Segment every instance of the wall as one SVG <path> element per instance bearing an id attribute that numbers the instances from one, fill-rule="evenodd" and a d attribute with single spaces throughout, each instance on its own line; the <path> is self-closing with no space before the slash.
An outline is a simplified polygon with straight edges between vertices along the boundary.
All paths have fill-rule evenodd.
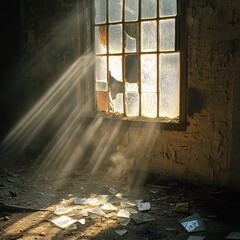
<path id="1" fill-rule="evenodd" d="M 187 72 L 188 82 L 188 114 L 187 118 L 188 124 L 186 131 L 168 131 L 160 130 L 156 125 L 134 124 L 125 124 L 113 121 L 97 123 L 98 127 L 93 134 L 92 140 L 79 138 L 78 144 L 83 146 L 85 153 L 81 155 L 85 160 L 89 157 L 92 162 L 98 162 L 97 158 L 111 158 L 112 153 L 121 151 L 127 159 L 135 158 L 133 166 L 136 170 L 150 172 L 158 179 L 176 179 L 193 183 L 203 183 L 240 189 L 240 178 L 237 172 L 240 166 L 238 150 L 239 142 L 239 124 L 240 116 L 239 109 L 240 35 L 240 6 L 238 0 L 188 0 L 187 9 L 187 20 L 188 38 L 186 39 L 188 47 Z M 83 42 L 89 32 L 89 25 L 85 28 L 86 34 L 81 34 L 85 25 L 79 26 L 78 15 L 72 14 L 76 9 L 88 9 L 85 1 L 63 0 L 39 1 L 22 0 L 22 31 L 24 43 L 22 48 L 23 60 L 23 74 L 25 81 L 25 90 L 24 99 L 28 102 L 34 102 L 65 69 L 82 53 L 81 46 L 90 44 Z M 90 125 L 79 135 L 84 137 L 88 130 L 96 125 Z M 101 149 L 101 154 L 94 155 L 95 149 Z M 87 11 L 83 11 L 82 18 L 88 15 Z M 85 3 L 79 7 L 79 3 Z"/>

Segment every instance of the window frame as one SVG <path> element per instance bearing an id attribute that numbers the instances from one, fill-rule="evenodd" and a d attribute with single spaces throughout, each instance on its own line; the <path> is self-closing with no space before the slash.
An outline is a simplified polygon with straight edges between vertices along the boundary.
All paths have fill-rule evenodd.
<path id="1" fill-rule="evenodd" d="M 187 123 L 187 111 L 186 113 L 187 105 L 187 93 L 186 95 L 187 87 L 187 63 L 186 59 L 187 55 L 187 47 L 186 14 L 186 0 L 177 0 L 177 9 L 178 13 L 176 17 L 176 32 L 177 40 L 176 42 L 178 50 L 180 53 L 180 61 L 179 65 L 180 69 L 179 94 L 180 94 L 179 105 L 179 119 L 176 121 L 172 120 L 168 121 L 162 121 L 161 117 L 151 118 L 138 117 L 130 117 L 122 116 L 120 117 L 114 114 L 102 113 L 97 110 L 97 103 L 95 85 L 95 66 L 94 69 L 93 80 L 94 84 L 93 88 L 94 104 L 93 102 L 94 107 L 93 112 L 95 117 L 97 115 L 107 119 L 112 119 L 117 121 L 121 121 L 134 123 L 136 126 L 140 124 L 153 125 L 160 127 L 161 129 L 174 130 L 185 130 Z M 92 30 L 93 38 L 92 36 L 93 44 L 93 52 L 95 55 L 95 46 L 94 42 L 95 36 L 95 11 L 94 13 L 95 5 L 94 7 L 95 1 L 93 0 L 92 23 Z M 158 21 L 157 26 L 157 35 L 159 30 L 159 9 L 157 9 L 157 16 L 154 20 Z M 133 22 L 140 26 L 142 21 L 146 21 L 140 19 L 141 15 L 138 13 L 138 20 Z M 120 55 L 122 56 L 130 54 L 124 52 L 124 44 L 122 44 L 122 52 L 115 55 Z M 125 25 L 124 12 L 122 15 L 122 22 L 123 26 Z M 139 0 L 139 12 L 140 14 L 141 8 L 141 1 Z M 157 55 L 161 52 L 158 46 L 156 51 Z M 137 53 L 140 57 L 142 53 L 140 49 Z M 109 25 L 108 16 L 106 24 L 101 25 Z M 107 56 L 113 55 L 107 51 Z M 123 5 L 123 13 L 124 11 L 124 3 Z M 107 9 L 107 17 L 108 15 L 108 7 Z M 159 58 L 156 62 L 159 63 Z M 125 60 L 122 60 L 123 65 Z M 109 65 L 108 60 L 106 65 Z M 108 30 L 107 32 L 107 39 L 108 37 Z M 139 103 L 141 106 L 141 99 Z M 149 22 L 149 19 L 145 20 Z M 141 63 L 139 60 L 139 66 Z M 124 69 L 122 66 L 122 72 Z M 150 53 L 149 51 L 145 53 Z M 141 36 L 138 37 L 141 38 Z M 109 46 L 106 47 L 109 48 Z"/>

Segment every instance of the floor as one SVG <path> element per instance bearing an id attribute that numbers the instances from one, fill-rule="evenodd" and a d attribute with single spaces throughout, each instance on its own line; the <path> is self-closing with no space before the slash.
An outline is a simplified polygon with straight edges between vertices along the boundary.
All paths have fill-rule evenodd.
<path id="1" fill-rule="evenodd" d="M 92 240 L 97 239 L 152 240 L 156 239 L 175 240 L 195 239 L 218 240 L 225 239 L 228 234 L 240 231 L 239 217 L 240 209 L 240 198 L 237 193 L 232 192 L 207 186 L 190 186 L 177 182 L 155 182 L 147 180 L 140 186 L 130 187 L 127 183 L 127 178 L 123 177 L 119 179 L 111 175 L 108 170 L 104 168 L 92 174 L 89 170 L 76 167 L 74 171 L 68 172 L 52 172 L 40 173 L 36 171 L 39 163 L 33 156 L 24 155 L 19 162 L 0 167 L 0 195 L 1 199 L 0 212 L 0 239 L 22 239 L 26 240 L 39 239 L 54 239 L 58 240 L 65 239 Z M 58 226 L 56 221 L 65 218 L 70 221 L 69 226 Z M 182 224 L 188 216 L 199 217 L 189 222 L 190 228 Z M 199 223 L 203 224 L 205 228 L 200 228 Z"/>

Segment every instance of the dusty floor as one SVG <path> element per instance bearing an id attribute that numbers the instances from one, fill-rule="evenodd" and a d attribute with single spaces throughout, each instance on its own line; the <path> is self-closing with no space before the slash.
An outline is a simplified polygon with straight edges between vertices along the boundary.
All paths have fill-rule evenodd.
<path id="1" fill-rule="evenodd" d="M 1 203 L 6 204 L 0 206 L 0 221 L 1 239 L 23 239 L 27 240 L 38 239 L 80 239 L 84 240 L 97 239 L 105 239 L 144 240 L 161 239 L 182 240 L 187 239 L 191 236 L 203 236 L 207 239 L 218 240 L 224 239 L 231 232 L 236 232 L 240 231 L 239 208 L 240 200 L 236 193 L 225 192 L 221 189 L 212 188 L 204 186 L 187 186 L 177 182 L 161 183 L 156 183 L 148 182 L 141 187 L 133 188 L 129 188 L 124 179 L 116 179 L 109 176 L 105 170 L 101 170 L 94 174 L 90 174 L 89 171 L 76 168 L 74 172 L 70 173 L 57 172 L 39 175 L 34 173 L 38 163 L 36 161 L 32 161 L 31 157 L 26 157 L 25 162 L 22 161 L 17 164 L 9 166 L 3 166 L 0 170 L 0 189 Z M 109 189 L 115 189 L 119 194 L 117 199 L 123 198 L 132 202 L 141 199 L 145 202 L 149 202 L 151 206 L 150 210 L 144 211 L 152 217 L 151 221 L 138 224 L 131 217 L 127 225 L 122 225 L 120 221 L 125 219 L 116 216 L 120 209 L 125 209 L 120 204 L 120 200 L 112 204 L 118 208 L 111 215 L 102 215 L 94 219 L 90 212 L 87 216 L 82 214 L 81 209 L 92 208 L 94 206 L 74 204 L 74 197 L 88 198 L 92 198 L 102 195 L 106 195 L 113 196 Z M 85 219 L 85 224 L 77 223 L 69 228 L 63 229 L 53 224 L 52 220 L 61 217 L 53 212 L 61 207 L 68 207 L 73 211 L 63 214 L 77 220 L 81 219 Z M 198 232 L 189 233 L 178 221 L 196 213 L 198 213 L 206 226 L 206 230 Z M 187 203 L 190 209 L 184 208 L 182 213 L 174 210 L 177 203 Z M 42 209 L 47 211 L 29 211 L 19 208 L 15 210 L 10 209 L 8 205 L 14 205 L 20 207 L 34 208 L 36 210 Z M 115 230 L 127 230 L 123 236 L 119 235 Z M 131 208 L 137 210 L 137 206 L 131 206 Z"/>

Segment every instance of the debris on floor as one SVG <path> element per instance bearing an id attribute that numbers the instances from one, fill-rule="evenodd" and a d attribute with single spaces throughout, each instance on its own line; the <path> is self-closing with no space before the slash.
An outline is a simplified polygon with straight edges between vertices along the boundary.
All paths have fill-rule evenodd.
<path id="1" fill-rule="evenodd" d="M 190 233 L 191 232 L 198 232 L 207 230 L 206 226 L 203 220 L 198 213 L 197 213 L 190 216 L 180 220 L 181 225 Z"/>
<path id="2" fill-rule="evenodd" d="M 208 197 L 202 197 L 203 192 L 201 187 L 188 187 L 175 183 L 147 185 L 142 186 L 137 189 L 126 188 L 126 181 L 115 180 L 115 182 L 100 172 L 93 176 L 80 171 L 72 177 L 67 178 L 63 185 L 54 180 L 58 178 L 58 174 L 40 177 L 32 174 L 32 167 L 28 175 L 21 171 L 3 171 L 2 176 L 0 170 L 0 195 L 2 204 L 0 204 L 0 239 L 21 239 L 25 240 L 34 239 L 44 240 L 51 239 L 65 240 L 90 239 L 96 240 L 117 239 L 131 240 L 146 239 L 185 240 L 240 239 L 240 233 L 235 231 L 239 230 L 239 223 L 238 219 L 225 218 L 221 213 L 206 204 Z M 214 201 L 232 207 L 234 211 L 229 211 L 230 216 L 233 212 L 238 217 L 236 209 L 238 203 L 230 204 L 229 194 L 224 194 L 224 202 L 221 194 L 214 194 Z M 51 178 L 53 183 L 49 186 Z"/>
<path id="3" fill-rule="evenodd" d="M 231 232 L 230 234 L 226 236 L 226 239 L 240 239 L 240 232 Z"/>

